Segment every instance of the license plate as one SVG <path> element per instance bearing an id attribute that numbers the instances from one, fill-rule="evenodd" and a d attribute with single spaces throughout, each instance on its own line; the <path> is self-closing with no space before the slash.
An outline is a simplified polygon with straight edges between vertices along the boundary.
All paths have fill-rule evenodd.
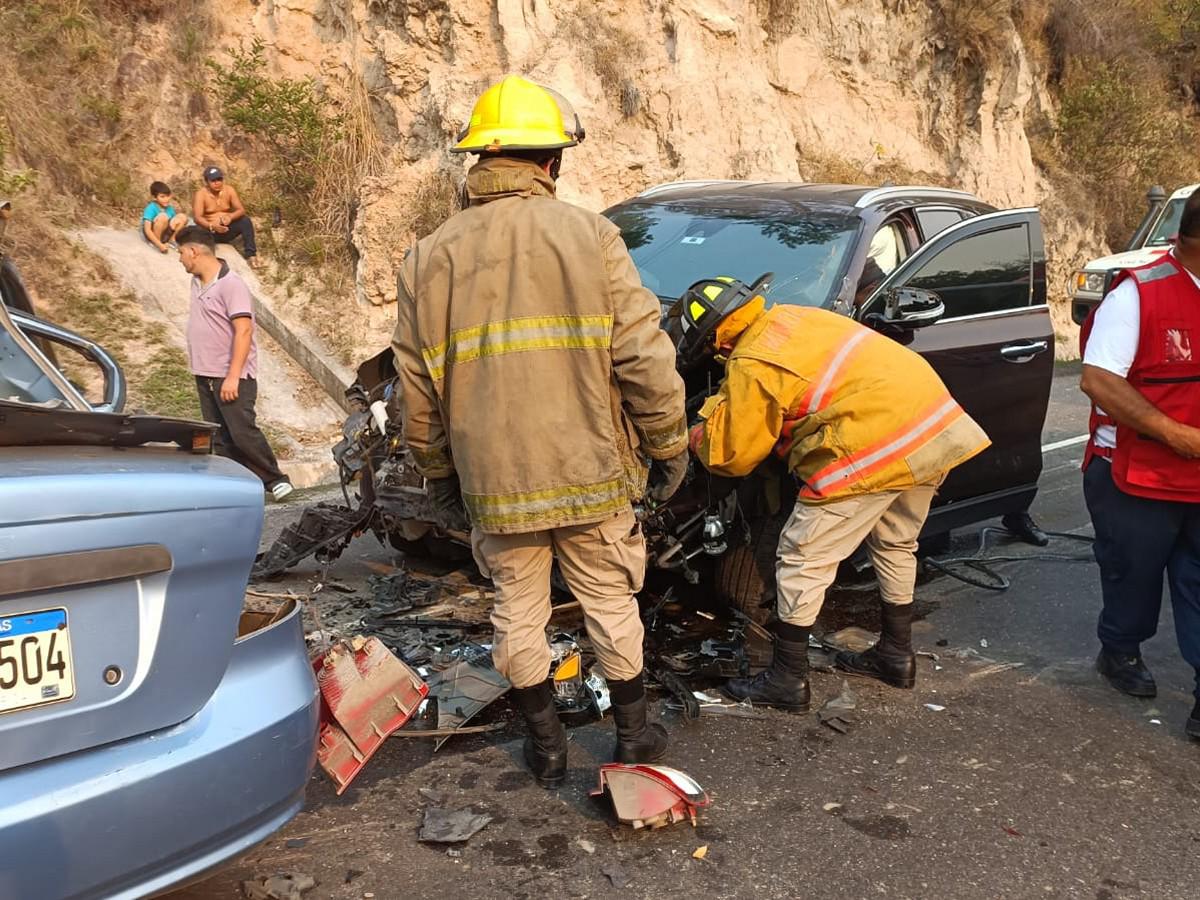
<path id="1" fill-rule="evenodd" d="M 73 670 L 66 609 L 53 609 L 0 617 L 0 714 L 71 699 L 75 693 Z"/>

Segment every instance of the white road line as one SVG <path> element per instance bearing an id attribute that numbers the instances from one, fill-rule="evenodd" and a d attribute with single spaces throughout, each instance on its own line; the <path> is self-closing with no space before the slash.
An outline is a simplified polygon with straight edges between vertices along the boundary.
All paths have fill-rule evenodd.
<path id="1" fill-rule="evenodd" d="M 1082 435 L 1048 444 L 1042 446 L 1041 451 L 1045 453 L 1086 443 L 1089 438 L 1088 434 Z"/>

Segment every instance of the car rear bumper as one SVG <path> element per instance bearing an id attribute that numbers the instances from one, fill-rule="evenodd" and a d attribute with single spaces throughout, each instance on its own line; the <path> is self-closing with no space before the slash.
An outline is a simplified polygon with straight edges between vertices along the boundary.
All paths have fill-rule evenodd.
<path id="1" fill-rule="evenodd" d="M 207 704 L 191 719 L 160 731 L 0 773 L 0 897 L 77 898 L 142 898 L 189 880 L 248 849 L 275 831 L 299 811 L 315 759 L 318 695 L 304 644 L 299 605 L 276 623 L 238 640 L 224 678 Z"/>

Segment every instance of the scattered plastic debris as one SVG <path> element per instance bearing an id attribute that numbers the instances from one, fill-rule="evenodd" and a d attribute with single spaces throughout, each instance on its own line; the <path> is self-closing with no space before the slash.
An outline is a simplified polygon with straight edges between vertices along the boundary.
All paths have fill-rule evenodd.
<path id="1" fill-rule="evenodd" d="M 695 850 L 692 855 L 693 859 L 701 860 L 705 859 L 709 849 L 708 845 L 702 845 Z"/>
<path id="2" fill-rule="evenodd" d="M 590 794 L 594 797 L 608 793 L 618 820 L 635 828 L 659 828 L 689 819 L 694 827 L 697 822 L 697 811 L 710 805 L 711 800 L 701 786 L 685 773 L 665 766 L 611 763 L 600 766 L 599 786 Z"/>
<path id="3" fill-rule="evenodd" d="M 1014 828 L 1007 826 L 1002 826 L 1003 829 L 1008 836 L 1020 838 L 1025 836 L 1022 833 Z"/>
<path id="4" fill-rule="evenodd" d="M 241 889 L 247 900 L 301 900 L 302 894 L 316 887 L 316 882 L 313 877 L 303 874 L 276 875 L 262 879 L 250 880 L 241 882 Z"/>
<path id="5" fill-rule="evenodd" d="M 843 804 L 835 802 L 829 802 L 824 804 L 822 808 L 824 812 L 831 813 L 842 808 Z"/>
<path id="6" fill-rule="evenodd" d="M 437 699 L 438 729 L 448 729 L 451 734 L 510 689 L 512 684 L 494 668 L 489 650 L 481 645 L 465 645 L 456 651 L 458 658 L 454 664 L 430 677 L 428 684 L 430 695 Z M 438 739 L 433 749 L 438 750 L 450 737 L 446 736 Z"/>
<path id="7" fill-rule="evenodd" d="M 924 704 L 925 708 L 931 711 L 935 712 L 939 712 L 943 711 L 947 708 L 942 705 L 931 703 Z"/>
<path id="8" fill-rule="evenodd" d="M 458 810 L 436 807 L 428 807 L 424 813 L 424 818 L 418 836 L 418 841 L 430 843 L 460 843 L 468 840 L 492 821 L 492 816 L 476 813 L 469 809 Z"/>
<path id="9" fill-rule="evenodd" d="M 1157 725 L 1162 725 L 1162 721 L 1157 718 L 1153 718 L 1149 720 L 1150 724 Z"/>
<path id="10" fill-rule="evenodd" d="M 589 855 L 595 854 L 596 849 L 595 844 L 588 840 L 581 838 L 577 838 L 575 843 L 582 851 Z"/>
<path id="11" fill-rule="evenodd" d="M 749 699 L 739 702 L 715 693 L 700 691 L 692 691 L 691 696 L 698 706 L 700 716 L 730 716 L 746 718 L 758 717 L 762 714 L 754 707 Z M 679 708 L 677 701 L 667 703 L 667 708 Z"/>
<path id="12" fill-rule="evenodd" d="M 389 735 L 404 725 L 422 703 L 429 690 L 424 681 L 376 638 L 355 637 L 352 641 L 337 642 L 314 666 L 322 698 L 317 757 L 320 764 L 335 782 L 338 795 L 342 794 Z"/>
<path id="13" fill-rule="evenodd" d="M 857 626 L 849 626 L 824 637 L 821 641 L 822 646 L 838 650 L 859 653 L 866 651 L 876 644 L 880 635 Z"/>
<path id="14" fill-rule="evenodd" d="M 614 888 L 622 889 L 628 885 L 630 880 L 630 875 L 617 863 L 611 862 L 605 864 L 601 870 L 604 875 L 608 877 Z"/>
<path id="15" fill-rule="evenodd" d="M 982 649 L 987 649 L 989 645 L 987 639 L 980 639 L 979 644 Z"/>

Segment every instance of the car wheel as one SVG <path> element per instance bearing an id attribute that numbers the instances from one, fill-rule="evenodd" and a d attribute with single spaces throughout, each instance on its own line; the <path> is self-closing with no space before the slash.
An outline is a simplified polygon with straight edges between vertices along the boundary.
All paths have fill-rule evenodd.
<path id="1" fill-rule="evenodd" d="M 472 559 L 471 549 L 449 538 L 430 533 L 415 540 L 407 539 L 393 532 L 388 532 L 388 541 L 393 548 L 413 558 L 430 559 L 445 562 L 463 562 Z"/>
<path id="2" fill-rule="evenodd" d="M 750 539 L 748 543 L 735 545 L 717 561 L 716 586 L 719 599 L 741 612 L 758 624 L 764 624 L 773 613 L 776 586 L 775 567 L 779 538 L 790 512 L 781 511 L 773 515 L 756 518 L 749 523 Z"/>

